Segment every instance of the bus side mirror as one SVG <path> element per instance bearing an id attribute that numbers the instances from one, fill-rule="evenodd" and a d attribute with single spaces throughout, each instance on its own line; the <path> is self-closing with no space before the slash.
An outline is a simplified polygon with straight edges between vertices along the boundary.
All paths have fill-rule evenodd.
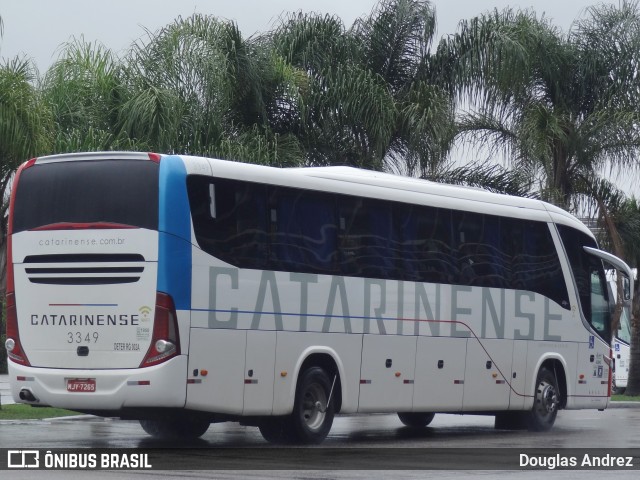
<path id="1" fill-rule="evenodd" d="M 622 276 L 622 285 L 623 299 L 625 303 L 630 303 L 632 296 L 631 287 L 631 283 L 628 277 L 624 276 Z"/>
<path id="2" fill-rule="evenodd" d="M 631 304 L 634 287 L 634 279 L 633 272 L 625 262 L 611 254 L 591 247 L 584 246 L 583 248 L 587 253 L 600 259 L 614 267 L 622 277 L 622 289 L 623 303 L 627 306 Z"/>

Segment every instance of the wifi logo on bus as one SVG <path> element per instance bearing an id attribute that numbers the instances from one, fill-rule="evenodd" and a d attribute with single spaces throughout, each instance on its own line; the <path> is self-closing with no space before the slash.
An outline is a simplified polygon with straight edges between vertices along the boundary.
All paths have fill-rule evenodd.
<path id="1" fill-rule="evenodd" d="M 143 306 L 139 308 L 140 315 L 143 322 L 148 321 L 150 320 L 151 308 L 147 306 Z"/>

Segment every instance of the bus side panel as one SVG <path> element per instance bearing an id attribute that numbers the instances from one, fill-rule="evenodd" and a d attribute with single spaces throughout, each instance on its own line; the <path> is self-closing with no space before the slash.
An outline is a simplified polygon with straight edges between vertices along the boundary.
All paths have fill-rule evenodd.
<path id="1" fill-rule="evenodd" d="M 514 340 L 513 345 L 513 351 L 512 366 L 510 380 L 511 384 L 509 406 L 509 410 L 523 410 L 526 402 L 526 395 L 530 394 L 527 390 L 526 375 L 527 377 L 527 354 L 529 342 L 525 340 Z"/>
<path id="2" fill-rule="evenodd" d="M 330 355 L 336 363 L 340 372 L 342 395 L 342 404 L 341 413 L 351 413 L 357 411 L 360 374 L 360 370 L 362 343 L 362 335 L 356 334 L 344 334 L 278 331 L 277 336 L 277 348 L 276 352 L 273 415 L 285 415 L 292 412 L 296 386 L 302 364 L 306 358 L 315 353 Z"/>
<path id="3" fill-rule="evenodd" d="M 189 348 L 192 296 L 191 288 L 192 284 L 192 270 L 193 258 L 192 254 L 190 210 L 186 188 L 186 169 L 183 159 L 177 156 L 166 156 L 161 159 L 159 182 L 160 187 L 159 204 L 159 233 L 158 246 L 159 254 L 158 267 L 157 290 L 170 295 L 175 305 L 178 315 L 180 346 L 183 353 L 189 352 Z M 188 373 L 184 372 L 182 382 Z"/>
<path id="4" fill-rule="evenodd" d="M 613 352 L 615 363 L 615 385 L 618 389 L 622 389 L 626 388 L 628 380 L 629 370 L 630 349 L 629 345 L 615 338 Z"/>
<path id="5" fill-rule="evenodd" d="M 415 373 L 416 336 L 388 335 L 364 335 L 363 339 L 361 377 L 360 381 L 359 412 L 367 412 L 400 411 L 405 412 L 412 411 Z"/>
<path id="6" fill-rule="evenodd" d="M 243 415 L 271 415 L 273 404 L 274 375 L 276 346 L 276 331 L 248 331 L 247 334 L 244 375 L 244 402 Z"/>
<path id="7" fill-rule="evenodd" d="M 609 387 L 609 366 L 605 358 L 609 356 L 609 349 L 598 338 L 593 338 L 593 340 L 587 343 L 580 343 L 578 349 L 578 365 L 576 373 L 573 379 L 575 395 L 570 408 L 606 408 L 609 399 L 608 395 Z"/>
<path id="8" fill-rule="evenodd" d="M 416 372 L 414 390 L 413 411 L 420 412 L 458 412 L 462 410 L 465 362 L 467 343 L 467 338 L 426 337 L 422 336 L 417 339 Z"/>
<path id="9" fill-rule="evenodd" d="M 510 389 L 509 385 L 513 348 L 513 341 L 508 339 L 479 339 L 469 338 L 467 345 L 463 406 L 464 411 L 479 411 L 507 409 L 509 404 Z"/>
<path id="10" fill-rule="evenodd" d="M 177 310 L 191 310 L 192 255 L 190 210 L 186 188 L 186 170 L 183 160 L 176 156 L 163 157 L 160 168 L 159 237 L 158 291 L 171 294 Z"/>
<path id="11" fill-rule="evenodd" d="M 242 330 L 192 328 L 191 333 L 188 373 L 187 402 L 185 408 L 219 413 L 236 414 L 242 414 L 243 410 L 244 386 L 244 366 L 247 331 Z"/>

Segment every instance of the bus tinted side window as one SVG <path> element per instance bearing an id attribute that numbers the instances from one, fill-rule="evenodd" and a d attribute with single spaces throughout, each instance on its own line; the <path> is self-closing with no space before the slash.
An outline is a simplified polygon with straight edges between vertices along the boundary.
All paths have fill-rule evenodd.
<path id="1" fill-rule="evenodd" d="M 590 237 L 584 233 L 567 226 L 557 225 L 568 258 L 576 285 L 583 315 L 590 324 L 600 335 L 605 341 L 610 342 L 610 317 L 608 303 L 608 296 L 604 269 L 601 261 L 585 252 L 584 246 L 597 248 L 596 242 Z"/>
<path id="2" fill-rule="evenodd" d="M 391 203 L 355 197 L 340 196 L 338 201 L 339 205 L 339 243 L 341 270 L 343 275 L 349 275 L 378 278 L 399 278 L 395 260 L 402 254 L 394 249 L 398 244 L 395 231 L 393 227 Z"/>
<path id="3" fill-rule="evenodd" d="M 491 215 L 409 204 L 233 180 L 191 176 L 187 180 L 196 240 L 204 251 L 239 268 L 262 269 L 320 274 L 328 274 L 524 290 L 543 295 L 569 309 L 568 295 L 557 252 L 547 224 Z"/>
<path id="4" fill-rule="evenodd" d="M 209 177 L 189 176 L 187 182 L 189 199 L 196 238 L 201 248 L 208 253 L 226 262 L 246 268 L 268 268 L 268 242 L 266 192 L 266 187 L 256 184 L 231 180 L 217 179 L 213 181 Z"/>
<path id="5" fill-rule="evenodd" d="M 454 284 L 458 282 L 459 270 L 453 248 L 451 216 L 451 210 L 420 206 L 413 206 L 402 204 L 396 204 L 394 210 L 402 251 L 400 264 L 403 279 L 413 281 Z"/>
<path id="6" fill-rule="evenodd" d="M 504 250 L 504 246 L 501 240 L 501 221 L 500 217 L 469 212 L 454 212 L 453 216 L 460 269 L 460 283 L 466 285 L 502 288 L 510 287 L 509 271 L 508 267 L 511 259 L 510 252 Z"/>
<path id="7" fill-rule="evenodd" d="M 570 308 L 568 293 L 557 252 L 547 224 L 542 222 L 529 222 L 518 219 L 509 219 L 511 248 L 514 253 L 512 261 L 512 288 L 537 292 L 553 300 L 566 309 Z"/>
<path id="8" fill-rule="evenodd" d="M 322 273 L 328 274 L 337 273 L 337 228 L 335 199 L 332 195 L 297 189 L 277 187 L 270 189 L 272 233 L 271 238 L 271 264 L 274 269 L 288 271 Z"/>

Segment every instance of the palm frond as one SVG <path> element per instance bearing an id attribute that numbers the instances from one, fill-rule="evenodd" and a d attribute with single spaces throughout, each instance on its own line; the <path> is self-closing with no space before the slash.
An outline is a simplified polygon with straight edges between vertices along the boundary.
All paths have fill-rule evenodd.
<path id="1" fill-rule="evenodd" d="M 428 55 L 435 30 L 436 23 L 435 12 L 431 2 L 422 0 L 383 0 L 377 4 L 369 17 L 356 22 L 352 29 L 356 35 L 363 39 L 364 49 L 364 65 L 383 78 L 393 90 L 398 91 L 411 83 L 415 77 L 420 66 Z"/>
<path id="2" fill-rule="evenodd" d="M 47 134 L 52 125 L 52 120 L 34 82 L 36 77 L 35 68 L 30 60 L 17 57 L 7 61 L 0 68 L 0 155 L 3 177 L 12 172 L 15 167 L 25 160 L 46 151 L 49 146 Z"/>
<path id="3" fill-rule="evenodd" d="M 532 191 L 533 184 L 531 178 L 517 171 L 507 169 L 491 162 L 485 162 L 483 163 L 475 163 L 464 166 L 448 169 L 431 176 L 425 177 L 426 179 L 442 183 L 447 183 L 471 187 L 482 188 L 492 192 L 531 198 L 536 198 L 537 194 Z"/>

